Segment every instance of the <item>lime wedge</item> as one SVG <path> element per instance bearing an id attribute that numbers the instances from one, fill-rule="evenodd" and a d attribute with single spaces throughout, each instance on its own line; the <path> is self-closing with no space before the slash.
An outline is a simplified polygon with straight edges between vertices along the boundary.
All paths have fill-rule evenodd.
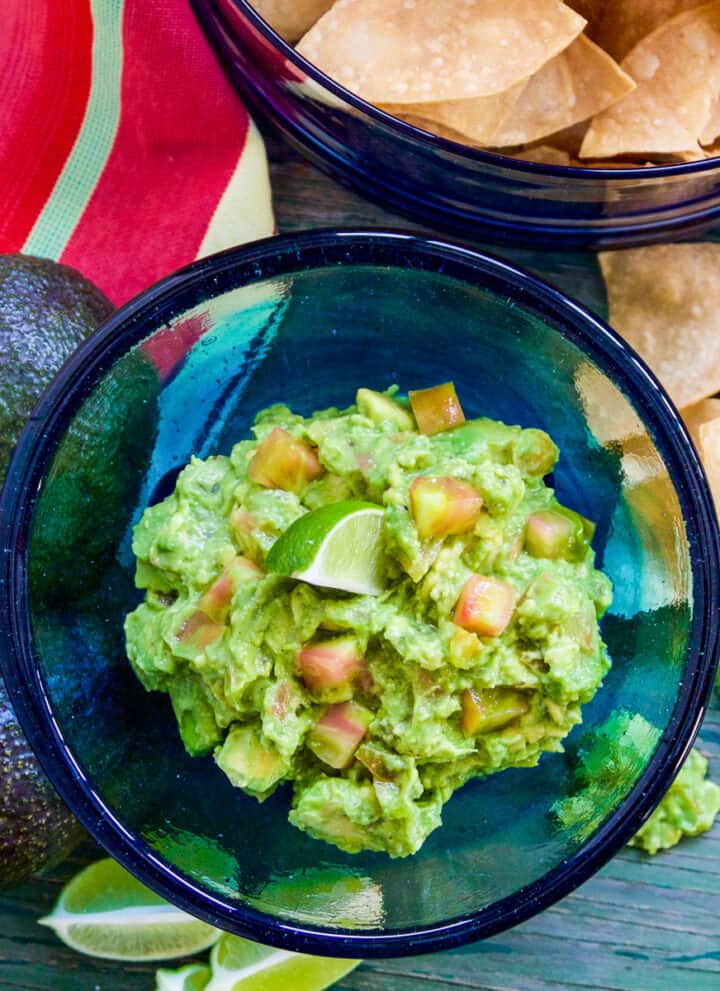
<path id="1" fill-rule="evenodd" d="M 269 572 L 290 576 L 313 585 L 362 594 L 376 595 L 384 590 L 386 581 L 382 539 L 383 508 L 371 503 L 352 500 L 328 505 L 308 513 L 297 520 L 281 535 L 272 547 L 264 565 Z"/>
<path id="2" fill-rule="evenodd" d="M 321 991 L 334 983 L 359 964 L 360 960 L 352 960 L 311 956 L 268 947 L 228 934 L 223 934 L 211 954 L 212 978 L 204 991 L 301 991 Z"/>
<path id="3" fill-rule="evenodd" d="M 174 970 L 161 969 L 156 972 L 156 986 L 155 991 L 204 991 L 210 979 L 211 972 L 209 967 L 201 964 L 193 964 Z"/>
<path id="4" fill-rule="evenodd" d="M 51 914 L 38 922 L 51 928 L 66 945 L 84 954 L 110 959 L 140 962 L 169 959 L 193 954 L 208 948 L 218 940 L 219 931 L 169 904 L 145 887 L 111 859 L 104 859 L 84 869 L 64 887 Z"/>

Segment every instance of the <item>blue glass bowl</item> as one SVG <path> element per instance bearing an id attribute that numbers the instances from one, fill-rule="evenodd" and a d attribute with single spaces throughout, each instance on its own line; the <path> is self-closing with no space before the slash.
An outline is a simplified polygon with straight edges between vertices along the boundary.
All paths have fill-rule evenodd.
<path id="1" fill-rule="evenodd" d="M 247 0 L 191 0 L 194 10 L 228 74 L 252 109 L 270 118 L 287 140 L 313 163 L 370 198 L 431 227 L 440 227 L 477 239 L 509 244 L 544 246 L 556 250 L 620 247 L 679 238 L 706 230 L 720 218 L 720 159 L 650 168 L 601 169 L 573 168 L 531 163 L 481 151 L 428 134 L 373 107 L 328 78 L 275 34 Z"/>
<path id="2" fill-rule="evenodd" d="M 718 536 L 709 491 L 691 443 L 665 393 L 635 354 L 596 318 L 542 282 L 492 257 L 406 233 L 313 232 L 267 240 L 201 261 L 154 286 L 115 314 L 72 358 L 44 396 L 20 442 L 3 491 L 0 519 L 0 630 L 4 673 L 20 719 L 51 780 L 88 829 L 129 870 L 172 901 L 226 929 L 269 943 L 328 955 L 389 956 L 441 949 L 498 932 L 540 910 L 585 880 L 628 840 L 656 803 L 683 761 L 704 713 L 718 649 Z M 261 805 L 232 787 L 210 758 L 189 758 L 181 746 L 167 696 L 145 693 L 124 657 L 122 618 L 141 598 L 134 588 L 130 530 L 148 504 L 166 495 L 189 457 L 226 451 L 247 432 L 255 411 L 281 399 L 302 413 L 352 401 L 357 385 L 422 387 L 453 378 L 467 412 L 547 429 L 563 452 L 552 480 L 561 499 L 599 523 L 595 542 L 600 563 L 615 581 L 615 601 L 602 626 L 615 664 L 563 754 L 545 755 L 537 768 L 512 770 L 467 785 L 447 803 L 443 823 L 415 857 L 395 861 L 382 854 L 347 855 L 288 826 L 286 792 Z M 660 732 L 660 743 L 646 733 L 646 754 L 623 772 L 578 828 L 560 826 L 552 806 L 576 789 L 577 743 L 620 712 L 642 716 Z"/>

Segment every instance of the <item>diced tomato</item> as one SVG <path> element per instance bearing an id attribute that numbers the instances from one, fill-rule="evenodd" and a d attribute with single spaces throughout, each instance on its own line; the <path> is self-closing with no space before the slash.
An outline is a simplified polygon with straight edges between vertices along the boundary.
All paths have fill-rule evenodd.
<path id="1" fill-rule="evenodd" d="M 348 701 L 329 706 L 325 713 L 313 727 L 307 737 L 307 745 L 321 761 L 336 769 L 346 768 L 352 761 L 355 752 L 362 741 L 373 718 L 373 712 L 354 702 Z"/>
<path id="2" fill-rule="evenodd" d="M 225 626 L 214 621 L 205 613 L 198 609 L 190 615 L 177 632 L 176 639 L 186 643 L 199 650 L 203 650 L 222 636 Z"/>
<path id="3" fill-rule="evenodd" d="M 572 561 L 583 560 L 591 543 L 595 528 L 594 523 L 567 507 L 558 505 L 552 510 L 541 511 L 531 515 L 528 519 L 525 536 L 525 547 L 528 553 L 536 558 L 561 559 Z"/>
<path id="4" fill-rule="evenodd" d="M 236 533 L 249 534 L 258 527 L 258 523 L 256 517 L 250 512 L 238 508 L 233 510 L 230 517 L 231 526 Z"/>
<path id="5" fill-rule="evenodd" d="M 353 683 L 363 678 L 368 672 L 362 652 L 356 640 L 349 636 L 321 642 L 306 643 L 298 654 L 298 663 L 304 683 L 311 692 L 321 696 L 330 689 L 336 697 L 338 692 L 348 691 L 347 698 L 351 697 Z"/>
<path id="6" fill-rule="evenodd" d="M 205 613 L 213 620 L 217 622 L 224 622 L 227 616 L 235 590 L 241 584 L 248 581 L 255 581 L 263 575 L 262 569 L 246 557 L 237 555 L 228 562 L 221 574 L 200 599 L 198 608 Z"/>
<path id="7" fill-rule="evenodd" d="M 438 477 L 422 476 L 414 479 L 409 490 L 410 511 L 416 525 L 419 536 L 423 539 L 464 533 L 472 529 L 480 517 L 483 504 L 482 496 L 471 486 L 465 482 L 449 477 Z"/>
<path id="8" fill-rule="evenodd" d="M 279 427 L 275 427 L 259 445 L 248 467 L 248 474 L 251 480 L 267 488 L 278 488 L 299 493 L 311 481 L 319 476 L 324 470 L 319 461 L 316 449 Z"/>
<path id="9" fill-rule="evenodd" d="M 525 545 L 527 550 L 533 557 L 555 559 L 565 557 L 573 541 L 575 529 L 572 522 L 567 518 L 551 511 L 543 511 L 531 515 L 528 520 L 525 539 Z"/>
<path id="10" fill-rule="evenodd" d="M 418 427 L 421 433 L 431 435 L 444 431 L 465 422 L 465 417 L 452 381 L 427 389 L 409 392 L 410 404 Z"/>
<path id="11" fill-rule="evenodd" d="M 463 588 L 455 610 L 453 621 L 459 626 L 480 636 L 493 637 L 502 633 L 510 622 L 515 607 L 516 591 L 512 585 L 501 580 L 476 574 L 470 577 Z"/>
<path id="12" fill-rule="evenodd" d="M 529 704 L 526 694 L 510 688 L 500 687 L 493 689 L 483 689 L 479 690 L 465 689 L 462 694 L 461 705 L 461 728 L 464 735 L 468 737 L 498 729 L 529 711 Z"/>

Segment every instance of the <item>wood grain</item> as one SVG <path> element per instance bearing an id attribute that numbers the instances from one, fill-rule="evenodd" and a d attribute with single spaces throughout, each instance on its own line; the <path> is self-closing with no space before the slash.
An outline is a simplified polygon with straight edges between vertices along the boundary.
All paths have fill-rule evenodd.
<path id="1" fill-rule="evenodd" d="M 336 986 L 345 991 L 626 991 L 720 991 L 720 826 L 718 822 L 710 835 L 684 842 L 675 850 L 652 859 L 637 851 L 625 850 L 590 881 L 559 904 L 508 933 L 461 950 L 424 957 L 365 963 Z M 128 966 L 84 958 L 65 948 L 35 920 L 49 910 L 64 881 L 101 852 L 89 844 L 57 870 L 0 898 L 0 991 L 153 991 L 153 966 Z M 388 226 L 417 229 L 417 225 L 364 201 L 302 162 L 271 138 L 272 177 L 279 230 L 284 231 L 320 226 Z M 596 287 L 597 269 L 593 257 L 551 255 L 543 267 L 544 274 L 581 299 Z M 701 735 L 701 747 L 710 759 L 715 778 L 720 781 L 720 707 L 716 698 Z M 530 262 L 523 252 L 494 250 L 524 265 Z"/>

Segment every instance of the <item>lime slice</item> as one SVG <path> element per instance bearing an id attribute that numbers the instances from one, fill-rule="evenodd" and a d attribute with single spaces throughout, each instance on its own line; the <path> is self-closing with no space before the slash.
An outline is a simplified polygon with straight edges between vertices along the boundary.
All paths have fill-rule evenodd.
<path id="1" fill-rule="evenodd" d="M 384 590 L 386 581 L 382 539 L 383 508 L 371 503 L 352 500 L 328 505 L 308 513 L 297 520 L 281 535 L 272 547 L 264 565 L 269 572 L 290 576 L 314 585 L 361 594 L 377 595 Z"/>
<path id="2" fill-rule="evenodd" d="M 111 859 L 104 859 L 84 869 L 64 887 L 51 914 L 38 922 L 50 927 L 66 945 L 84 954 L 110 959 L 140 962 L 169 959 L 190 955 L 208 948 L 216 942 L 219 931 L 169 904 L 145 887 Z"/>
<path id="3" fill-rule="evenodd" d="M 212 978 L 204 991 L 311 991 L 321 991 L 334 983 L 358 965 L 361 961 L 311 956 L 268 947 L 228 934 L 223 934 L 211 953 Z"/>
<path id="4" fill-rule="evenodd" d="M 174 970 L 161 969 L 156 972 L 156 986 L 155 991 L 204 991 L 210 979 L 211 972 L 209 967 L 201 964 L 193 964 Z"/>

